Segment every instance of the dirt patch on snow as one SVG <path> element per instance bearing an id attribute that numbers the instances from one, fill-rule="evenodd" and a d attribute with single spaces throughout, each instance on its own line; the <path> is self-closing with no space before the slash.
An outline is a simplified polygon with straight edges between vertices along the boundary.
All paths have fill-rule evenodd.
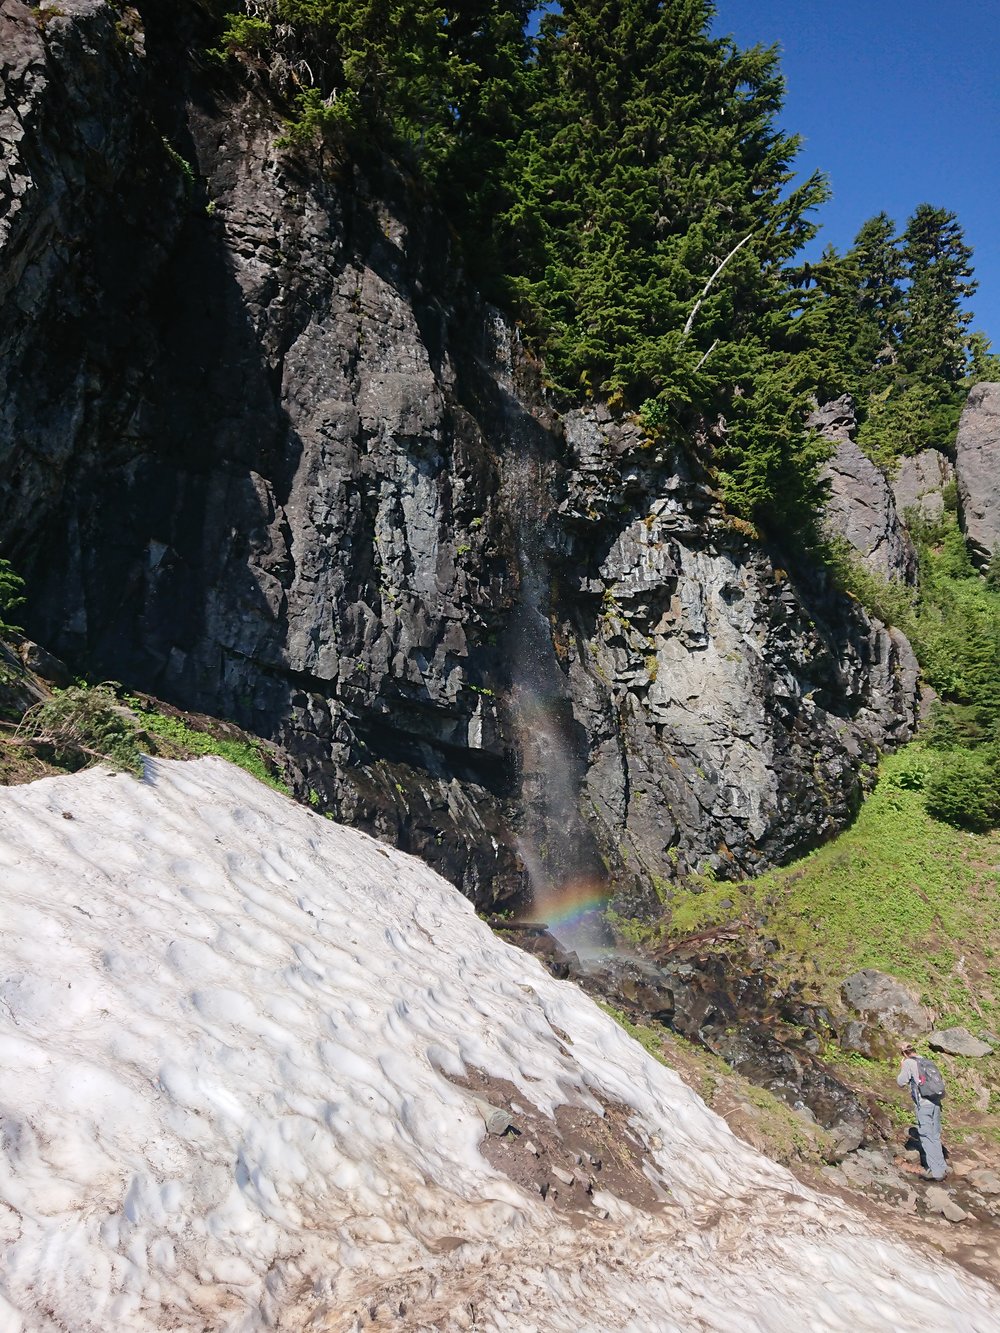
<path id="1" fill-rule="evenodd" d="M 507 1113 L 511 1125 L 500 1133 L 487 1130 L 479 1149 L 486 1160 L 497 1170 L 562 1213 L 578 1218 L 608 1217 L 608 1204 L 618 1199 L 646 1213 L 658 1214 L 669 1201 L 669 1189 L 647 1149 L 658 1144 L 645 1144 L 631 1123 L 632 1109 L 612 1101 L 602 1102 L 603 1115 L 578 1105 L 560 1105 L 552 1118 L 530 1103 L 513 1084 L 473 1068 L 465 1077 L 450 1076 L 451 1083 L 468 1091 L 478 1101 Z"/>

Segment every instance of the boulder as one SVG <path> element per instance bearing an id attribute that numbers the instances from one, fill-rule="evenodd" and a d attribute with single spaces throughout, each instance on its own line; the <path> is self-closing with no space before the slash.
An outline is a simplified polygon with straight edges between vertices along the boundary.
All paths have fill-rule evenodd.
<path id="1" fill-rule="evenodd" d="M 890 1038 L 876 1027 L 853 1019 L 845 1025 L 839 1037 L 839 1044 L 846 1053 L 856 1052 L 872 1060 L 886 1059 L 893 1054 L 893 1044 Z"/>
<path id="2" fill-rule="evenodd" d="M 73 685 L 74 677 L 69 668 L 59 659 L 42 647 L 28 639 L 22 638 L 17 645 L 17 653 L 27 670 L 49 684 L 61 689 Z"/>
<path id="3" fill-rule="evenodd" d="M 917 1036 L 927 1032 L 931 1025 L 925 1010 L 911 990 L 896 978 L 873 969 L 862 969 L 845 979 L 841 985 L 841 997 L 845 1005 L 870 1023 L 876 1023 L 890 1032 L 903 1037 Z"/>
<path id="4" fill-rule="evenodd" d="M 826 1157 L 827 1162 L 834 1164 L 842 1162 L 845 1157 L 859 1149 L 864 1141 L 865 1133 L 864 1126 L 856 1122 L 842 1121 L 833 1127 L 830 1134 Z"/>
<path id="5" fill-rule="evenodd" d="M 913 583 L 916 576 L 916 555 L 911 540 L 900 522 L 892 490 L 884 474 L 850 439 L 842 439 L 823 470 L 830 489 L 823 525 L 830 535 L 844 537 L 856 551 L 867 568 L 884 579 Z"/>
<path id="6" fill-rule="evenodd" d="M 968 1172 L 968 1179 L 975 1188 L 983 1194 L 991 1196 L 1000 1195 L 1000 1174 L 992 1170 L 986 1169 L 980 1169 Z"/>
<path id="7" fill-rule="evenodd" d="M 937 1030 L 930 1033 L 928 1043 L 932 1050 L 943 1052 L 947 1054 L 975 1057 L 981 1057 L 992 1054 L 992 1047 L 985 1042 L 980 1040 L 963 1027 L 955 1027 L 944 1030 Z"/>
<path id="8" fill-rule="evenodd" d="M 897 513 L 905 517 L 907 510 L 916 510 L 925 520 L 934 521 L 940 519 L 944 511 L 944 488 L 955 479 L 954 466 L 947 457 L 936 449 L 926 449 L 916 455 L 902 459 L 891 482 Z"/>
<path id="9" fill-rule="evenodd" d="M 961 520 L 973 559 L 984 566 L 1000 543 L 1000 383 L 982 383 L 972 387 L 960 421 L 956 442 L 955 472 L 957 481 Z"/>
<path id="10" fill-rule="evenodd" d="M 938 1186 L 933 1186 L 927 1189 L 925 1197 L 925 1203 L 929 1212 L 941 1214 L 950 1222 L 962 1222 L 968 1217 L 968 1213 L 953 1200 L 945 1188 Z"/>

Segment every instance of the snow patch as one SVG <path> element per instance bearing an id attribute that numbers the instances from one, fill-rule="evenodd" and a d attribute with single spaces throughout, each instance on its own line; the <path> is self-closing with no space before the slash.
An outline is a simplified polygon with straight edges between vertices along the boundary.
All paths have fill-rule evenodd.
<path id="1" fill-rule="evenodd" d="M 534 959 L 498 941 L 458 893 L 423 864 L 296 806 L 220 759 L 148 762 L 143 782 L 97 770 L 0 792 L 0 1333 L 195 1330 L 417 1328 L 609 1333 L 613 1330 L 879 1330 L 927 1325 L 963 1333 L 996 1333 L 998 1291 L 940 1260 L 908 1249 L 848 1208 L 817 1196 L 740 1141 L 675 1075 L 652 1059 L 571 983 L 553 981 Z M 668 1202 L 653 1214 L 598 1191 L 592 1216 L 566 1216 L 491 1166 L 480 1151 L 485 1124 L 470 1094 L 450 1081 L 476 1070 L 513 1085 L 524 1105 L 547 1117 L 568 1103 L 597 1113 L 621 1103 Z"/>

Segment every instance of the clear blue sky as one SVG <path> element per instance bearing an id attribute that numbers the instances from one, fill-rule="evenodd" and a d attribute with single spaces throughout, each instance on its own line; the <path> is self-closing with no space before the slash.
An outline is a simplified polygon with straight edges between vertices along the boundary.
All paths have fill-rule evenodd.
<path id="1" fill-rule="evenodd" d="M 863 221 L 884 208 L 901 226 L 917 204 L 925 201 L 956 212 L 972 247 L 979 289 L 973 301 L 974 327 L 984 329 L 1000 352 L 1000 0 L 788 0 L 717 0 L 716 34 L 732 34 L 740 45 L 780 43 L 788 91 L 783 124 L 806 138 L 799 166 L 806 173 L 817 167 L 830 177 L 834 198 L 818 215 L 824 226 L 818 243 L 847 247 Z"/>

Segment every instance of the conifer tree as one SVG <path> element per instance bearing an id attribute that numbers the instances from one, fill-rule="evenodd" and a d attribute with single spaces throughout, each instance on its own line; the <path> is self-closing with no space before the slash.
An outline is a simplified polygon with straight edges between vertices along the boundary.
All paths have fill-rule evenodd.
<path id="1" fill-rule="evenodd" d="M 881 368 L 894 366 L 898 359 L 904 304 L 903 280 L 905 271 L 904 259 L 897 244 L 895 223 L 884 211 L 862 224 L 849 255 L 858 277 L 858 308 L 860 316 L 859 335 L 853 351 L 856 374 L 863 378 Z"/>
<path id="2" fill-rule="evenodd" d="M 332 138 L 374 141 L 383 152 L 409 146 L 418 158 L 436 166 L 462 144 L 485 141 L 484 126 L 502 129 L 523 79 L 528 50 L 524 29 L 533 0 L 244 0 L 243 8 L 229 14 L 215 54 L 226 57 L 249 52 L 269 58 L 272 76 L 283 92 L 292 94 L 296 112 L 289 125 L 289 141 L 301 144 Z"/>
<path id="3" fill-rule="evenodd" d="M 955 214 L 921 203 L 910 219 L 902 238 L 902 255 L 909 284 L 902 325 L 901 358 L 906 371 L 925 380 L 939 379 L 951 387 L 959 382 L 966 371 L 966 331 L 972 315 L 963 308 L 964 301 L 973 295 L 978 285 L 972 278 L 972 250 L 967 244 Z"/>
<path id="4" fill-rule="evenodd" d="M 501 252 L 514 294 L 545 349 L 550 374 L 567 393 L 596 392 L 628 407 L 643 407 L 649 423 L 676 421 L 686 407 L 725 416 L 729 432 L 719 462 L 735 509 L 758 517 L 780 489 L 775 451 L 783 456 L 803 437 L 799 423 L 776 430 L 772 417 L 780 397 L 780 417 L 798 411 L 800 388 L 766 362 L 789 337 L 792 312 L 783 266 L 814 230 L 806 214 L 825 194 L 818 176 L 790 192 L 791 166 L 799 141 L 774 126 L 784 90 L 774 49 L 739 50 L 728 40 L 710 36 L 711 5 L 705 0 L 569 0 L 543 21 L 526 128 L 514 150 L 508 176 L 511 204 L 499 225 Z M 757 423 L 767 437 L 755 465 L 744 454 L 757 448 Z M 813 476 L 814 464 L 803 459 L 803 473 Z"/>
<path id="5" fill-rule="evenodd" d="M 983 381 L 1000 382 L 1000 356 L 991 350 L 992 346 L 990 339 L 981 330 L 971 333 L 968 342 L 969 359 L 966 380 L 969 387 Z"/>

